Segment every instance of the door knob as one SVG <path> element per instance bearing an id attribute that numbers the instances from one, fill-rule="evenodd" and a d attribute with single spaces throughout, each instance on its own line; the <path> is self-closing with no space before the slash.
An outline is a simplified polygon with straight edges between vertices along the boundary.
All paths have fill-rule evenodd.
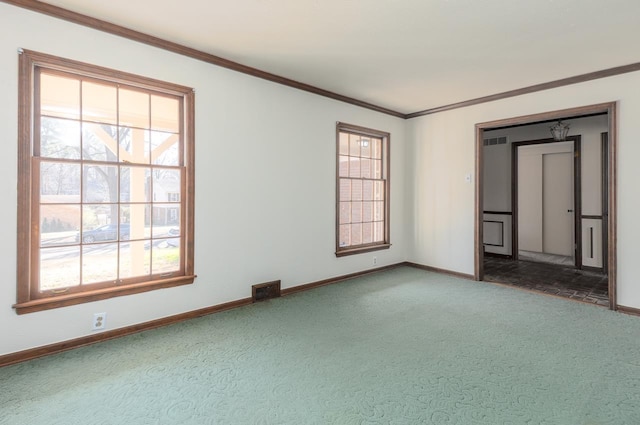
<path id="1" fill-rule="evenodd" d="M 568 212 L 574 212 L 574 210 L 573 209 L 569 209 L 569 210 L 566 211 Z"/>

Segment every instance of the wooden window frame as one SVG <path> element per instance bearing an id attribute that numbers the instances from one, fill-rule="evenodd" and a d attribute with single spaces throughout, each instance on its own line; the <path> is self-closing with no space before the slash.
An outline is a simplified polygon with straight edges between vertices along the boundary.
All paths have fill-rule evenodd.
<path id="1" fill-rule="evenodd" d="M 59 57 L 22 49 L 19 54 L 18 160 L 17 239 L 17 302 L 13 306 L 17 315 L 51 309 L 193 283 L 195 279 L 194 270 L 194 175 L 195 155 L 194 120 L 195 96 L 192 88 Z M 40 206 L 40 198 L 32 183 L 34 169 L 35 123 L 39 122 L 35 108 L 35 80 L 38 70 L 78 75 L 83 78 L 105 81 L 112 84 L 133 87 L 138 90 L 170 95 L 181 98 L 181 137 L 182 163 L 178 165 L 182 176 L 180 212 L 181 265 L 180 272 L 169 277 L 158 274 L 147 277 L 132 278 L 115 285 L 89 284 L 88 289 L 71 293 L 59 293 L 39 290 L 38 273 L 34 273 L 40 242 L 39 224 L 34 222 L 33 209 Z"/>
<path id="2" fill-rule="evenodd" d="M 336 206 L 335 229 L 335 256 L 340 257 L 387 249 L 391 247 L 390 238 L 390 133 L 346 123 L 338 122 L 336 126 Z M 340 247 L 340 236 L 339 232 L 340 224 L 340 133 L 346 133 L 369 137 L 382 139 L 382 178 L 384 181 L 384 189 L 385 193 L 384 202 L 384 221 L 383 228 L 384 236 L 383 241 L 356 245 L 351 245 L 344 247 Z"/>

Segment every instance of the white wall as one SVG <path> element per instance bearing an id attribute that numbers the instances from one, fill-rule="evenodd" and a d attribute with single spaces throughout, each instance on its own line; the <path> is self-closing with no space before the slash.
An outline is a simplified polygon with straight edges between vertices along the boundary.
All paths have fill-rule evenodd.
<path id="1" fill-rule="evenodd" d="M 0 178 L 6 203 L 0 211 L 0 220 L 4 225 L 0 264 L 5 276 L 0 292 L 0 355 L 91 334 L 90 323 L 94 312 L 107 312 L 107 330 L 122 327 L 250 296 L 252 284 L 281 278 L 283 288 L 372 268 L 374 255 L 378 261 L 377 267 L 407 260 L 405 208 L 405 121 L 238 73 L 8 5 L 0 2 L 0 86 L 3 99 L 0 105 L 0 124 L 5 148 L 0 163 Z M 18 48 L 29 49 L 194 87 L 196 91 L 196 206 L 195 284 L 18 316 L 11 306 L 16 300 L 16 248 L 17 116 Z M 391 249 L 340 258 L 335 258 L 335 125 L 339 121 L 391 132 Z"/>
<path id="2" fill-rule="evenodd" d="M 637 194 L 637 182 L 640 177 L 637 161 L 640 156 L 640 119 L 640 71 L 612 77 L 448 111 L 409 120 L 407 132 L 411 145 L 407 150 L 408 167 L 414 175 L 413 181 L 408 181 L 407 210 L 415 230 L 411 244 L 410 261 L 469 274 L 474 273 L 474 185 L 465 183 L 464 175 L 474 171 L 475 124 L 508 118 L 618 100 L 618 265 L 618 304 L 640 309 L 640 286 L 637 279 L 637 260 L 640 256 L 640 247 L 636 242 L 640 237 L 640 226 L 636 214 L 640 206 L 640 198 Z M 590 215 L 590 208 L 582 213 Z"/>

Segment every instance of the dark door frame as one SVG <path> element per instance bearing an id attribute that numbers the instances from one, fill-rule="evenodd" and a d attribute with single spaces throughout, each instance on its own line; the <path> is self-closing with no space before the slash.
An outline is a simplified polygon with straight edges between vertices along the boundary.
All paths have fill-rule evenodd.
<path id="1" fill-rule="evenodd" d="M 609 161 L 608 157 L 609 153 L 608 146 L 608 132 L 601 133 L 601 153 L 602 191 L 601 211 L 602 223 L 602 257 L 603 255 L 602 264 L 602 269 L 603 273 L 608 274 L 608 268 L 607 256 L 608 248 L 608 227 L 604 224 L 608 222 L 608 204 L 607 200 L 609 196 L 608 192 L 609 188 L 608 182 L 609 172 L 608 174 Z"/>
<path id="2" fill-rule="evenodd" d="M 475 163 L 475 189 L 474 252 L 474 278 L 479 281 L 484 277 L 483 260 L 484 262 L 482 221 L 483 215 L 483 169 L 484 165 L 483 148 L 484 130 L 493 128 L 524 124 L 530 124 L 543 121 L 573 118 L 591 114 L 606 113 L 608 118 L 607 172 L 608 179 L 607 186 L 608 198 L 606 204 L 608 213 L 606 222 L 607 232 L 607 266 L 609 286 L 609 309 L 617 310 L 617 206 L 617 102 L 609 102 L 599 104 L 504 119 L 476 124 Z"/>
<path id="3" fill-rule="evenodd" d="M 573 209 L 574 235 L 574 256 L 575 266 L 578 270 L 582 268 L 582 228 L 581 219 L 582 215 L 581 210 L 581 135 L 567 136 L 566 141 L 573 141 L 574 157 L 573 177 L 574 205 Z M 512 259 L 518 260 L 518 221 L 519 217 L 518 200 L 518 147 L 525 146 L 558 143 L 553 138 L 516 142 L 512 143 L 511 170 L 511 194 L 512 216 Z"/>

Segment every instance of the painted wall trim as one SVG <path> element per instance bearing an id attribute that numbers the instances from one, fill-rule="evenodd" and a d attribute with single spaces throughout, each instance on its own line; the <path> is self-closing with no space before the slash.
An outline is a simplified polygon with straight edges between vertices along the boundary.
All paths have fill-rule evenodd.
<path id="1" fill-rule="evenodd" d="M 636 316 L 640 316 L 640 309 L 619 305 L 617 307 L 617 311 L 627 314 Z"/>
<path id="2" fill-rule="evenodd" d="M 486 96 L 442 106 L 411 113 L 405 115 L 405 119 L 409 119 L 441 112 L 480 104 L 537 92 L 585 82 L 609 77 L 632 72 L 640 71 L 640 62 L 630 64 L 606 69 L 548 82 Z"/>
<path id="3" fill-rule="evenodd" d="M 415 268 L 427 271 L 435 272 L 436 273 L 449 275 L 461 278 L 468 280 L 474 280 L 474 275 L 468 274 L 463 273 L 449 270 L 420 264 L 411 262 L 405 262 L 405 265 Z"/>
<path id="4" fill-rule="evenodd" d="M 333 92 L 261 70 L 167 40 L 137 31 L 115 24 L 35 0 L 0 0 L 5 3 L 50 16 L 135 41 L 242 73 L 328 98 L 404 119 L 408 119 L 466 107 L 560 87 L 632 72 L 640 71 L 640 62 L 615 67 L 529 86 L 468 100 L 423 110 L 407 114 Z"/>
<path id="5" fill-rule="evenodd" d="M 4 355 L 0 355 L 0 367 L 6 366 L 54 354 L 137 333 L 224 311 L 254 304 L 252 297 L 242 299 L 170 316 L 163 318 L 108 331 L 90 335 Z M 288 295 L 343 281 L 408 265 L 405 261 L 395 264 L 348 274 L 318 281 L 287 288 L 281 291 L 282 296 Z"/>
<path id="6" fill-rule="evenodd" d="M 245 298 L 238 300 L 187 312 L 117 329 L 107 331 L 47 345 L 0 356 L 0 367 L 18 363 L 37 358 L 70 350 L 140 332 L 169 325 L 183 321 L 252 304 L 252 298 Z"/>
<path id="7" fill-rule="evenodd" d="M 388 270 L 407 265 L 406 263 L 403 262 L 394 264 L 352 273 L 335 277 L 313 282 L 292 287 L 284 289 L 282 289 L 281 294 L 283 296 L 289 295 L 323 286 L 336 283 L 355 278 Z"/>

